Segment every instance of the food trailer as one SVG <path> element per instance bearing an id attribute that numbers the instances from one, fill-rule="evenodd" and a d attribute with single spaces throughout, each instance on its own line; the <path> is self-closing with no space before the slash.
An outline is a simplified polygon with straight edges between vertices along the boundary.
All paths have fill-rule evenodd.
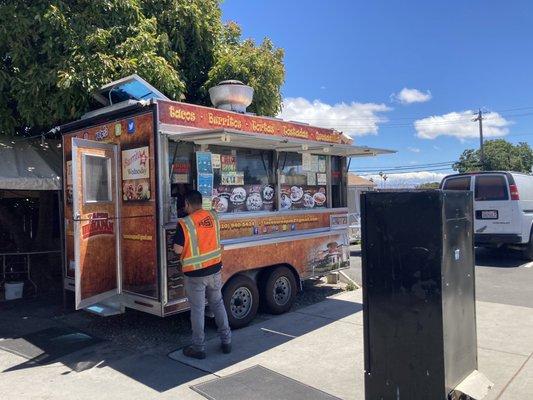
<path id="1" fill-rule="evenodd" d="M 123 311 L 127 307 L 166 317 L 189 309 L 179 261 L 172 250 L 172 241 L 180 211 L 179 199 L 187 190 L 196 189 L 203 193 L 204 208 L 216 210 L 220 218 L 224 285 L 223 296 L 232 327 L 244 326 L 254 317 L 260 303 L 271 313 L 282 313 L 289 309 L 303 280 L 327 274 L 350 266 L 347 212 L 347 161 L 349 157 L 383 154 L 390 151 L 353 145 L 349 139 L 338 131 L 238 112 L 171 101 L 136 75 L 104 86 L 98 95 L 103 107 L 87 114 L 82 119 L 60 127 L 64 160 L 65 288 L 74 291 L 76 308 L 107 315 Z M 149 94 L 138 95 L 143 90 Z"/>

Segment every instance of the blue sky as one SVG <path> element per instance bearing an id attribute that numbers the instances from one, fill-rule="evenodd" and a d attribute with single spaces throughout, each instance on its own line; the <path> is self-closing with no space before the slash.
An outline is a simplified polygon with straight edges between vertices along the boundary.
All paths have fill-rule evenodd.
<path id="1" fill-rule="evenodd" d="M 478 147 L 477 125 L 471 121 L 469 110 L 483 108 L 488 112 L 484 127 L 488 137 L 504 137 L 513 142 L 533 140 L 533 1 L 448 1 L 444 2 L 418 1 L 262 1 L 226 0 L 222 3 L 223 19 L 236 21 L 243 28 L 243 36 L 260 41 L 267 35 L 276 45 L 285 49 L 286 82 L 281 90 L 286 101 L 283 116 L 319 125 L 333 126 L 353 135 L 356 144 L 396 149 L 395 155 L 353 160 L 352 169 L 380 169 L 387 166 L 422 165 L 412 171 L 436 169 L 422 166 L 426 164 L 456 160 L 464 149 Z M 433 180 L 431 175 L 421 173 L 391 178 L 403 183 L 416 179 Z M 448 171 L 433 171 L 440 174 Z"/>

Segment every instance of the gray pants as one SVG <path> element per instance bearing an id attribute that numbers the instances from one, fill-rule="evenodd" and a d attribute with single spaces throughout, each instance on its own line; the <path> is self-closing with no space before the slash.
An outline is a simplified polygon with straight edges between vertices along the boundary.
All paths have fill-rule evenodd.
<path id="1" fill-rule="evenodd" d="M 231 333 L 226 312 L 221 294 L 222 282 L 221 272 L 203 277 L 184 277 L 185 289 L 186 290 L 191 309 L 192 343 L 194 349 L 200 351 L 205 351 L 204 315 L 205 311 L 205 302 L 206 294 L 210 309 L 214 314 L 217 327 L 217 332 L 222 343 L 226 344 L 231 343 Z"/>

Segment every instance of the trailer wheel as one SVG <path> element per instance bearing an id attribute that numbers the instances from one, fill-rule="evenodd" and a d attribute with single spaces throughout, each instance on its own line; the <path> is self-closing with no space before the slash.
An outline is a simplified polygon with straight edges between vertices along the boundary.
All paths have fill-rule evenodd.
<path id="1" fill-rule="evenodd" d="M 261 291 L 264 298 L 266 309 L 270 314 L 281 314 L 287 312 L 291 307 L 294 301 L 297 291 L 296 280 L 291 270 L 283 265 L 273 270 L 265 281 Z"/>
<path id="2" fill-rule="evenodd" d="M 251 322 L 257 313 L 259 302 L 259 293 L 255 282 L 246 276 L 242 275 L 237 275 L 227 283 L 223 291 L 223 298 L 225 307 L 227 311 L 228 319 L 231 328 L 236 329 L 246 326 Z"/>

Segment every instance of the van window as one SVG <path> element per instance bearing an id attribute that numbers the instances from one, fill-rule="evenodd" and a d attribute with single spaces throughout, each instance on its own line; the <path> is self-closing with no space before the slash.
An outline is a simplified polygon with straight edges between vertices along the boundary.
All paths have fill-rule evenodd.
<path id="1" fill-rule="evenodd" d="M 475 182 L 475 201 L 482 201 L 507 200 L 509 199 L 508 194 L 506 178 L 502 175 L 477 175 Z"/>
<path id="2" fill-rule="evenodd" d="M 470 190 L 470 185 L 471 177 L 469 176 L 463 176 L 459 177 L 451 178 L 446 179 L 446 180 L 443 187 L 444 190 Z"/>

